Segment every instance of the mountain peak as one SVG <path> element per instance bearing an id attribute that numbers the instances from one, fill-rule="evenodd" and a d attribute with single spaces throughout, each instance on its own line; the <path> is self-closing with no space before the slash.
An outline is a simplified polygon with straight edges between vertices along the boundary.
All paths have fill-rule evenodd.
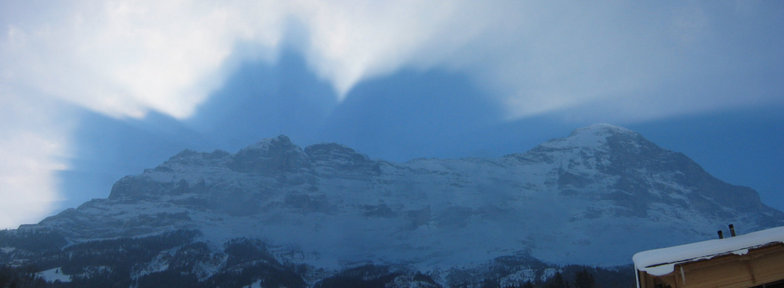
<path id="1" fill-rule="evenodd" d="M 573 138 L 576 140 L 583 140 L 587 144 L 594 143 L 598 140 L 605 140 L 608 138 L 615 136 L 623 135 L 635 137 L 641 137 L 638 133 L 626 128 L 606 123 L 599 123 L 576 129 L 566 138 Z"/>
<path id="2" fill-rule="evenodd" d="M 234 156 L 233 163 L 229 166 L 238 171 L 246 172 L 269 173 L 284 171 L 293 171 L 308 165 L 308 161 L 307 156 L 300 147 L 292 143 L 290 139 L 285 135 L 281 135 L 277 137 L 265 139 L 257 143 L 242 149 Z"/>
<path id="3" fill-rule="evenodd" d="M 589 126 L 576 129 L 572 132 L 572 135 L 579 133 L 606 134 L 637 134 L 637 133 L 629 129 L 611 124 L 607 123 L 597 123 Z"/>
<path id="4" fill-rule="evenodd" d="M 576 147 L 593 148 L 603 146 L 608 143 L 608 139 L 615 136 L 630 136 L 634 138 L 642 138 L 639 134 L 629 129 L 605 123 L 600 123 L 574 130 L 568 137 L 564 138 L 555 139 L 541 145 L 551 148 L 578 148 Z"/>
<path id="5" fill-rule="evenodd" d="M 280 135 L 272 138 L 267 138 L 260 141 L 254 144 L 248 146 L 241 150 L 262 150 L 266 151 L 271 150 L 276 148 L 291 147 L 296 147 L 287 135 Z"/>

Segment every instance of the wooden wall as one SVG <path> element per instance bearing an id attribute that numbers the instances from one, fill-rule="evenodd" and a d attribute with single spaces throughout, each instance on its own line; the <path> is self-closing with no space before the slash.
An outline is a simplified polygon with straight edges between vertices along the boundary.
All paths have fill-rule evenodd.
<path id="1" fill-rule="evenodd" d="M 777 243 L 750 250 L 746 255 L 729 254 L 715 257 L 711 259 L 688 262 L 676 264 L 672 273 L 661 276 L 654 276 L 638 270 L 640 288 L 650 288 L 667 287 L 676 288 L 741 287 L 746 288 L 784 280 L 784 244 Z"/>

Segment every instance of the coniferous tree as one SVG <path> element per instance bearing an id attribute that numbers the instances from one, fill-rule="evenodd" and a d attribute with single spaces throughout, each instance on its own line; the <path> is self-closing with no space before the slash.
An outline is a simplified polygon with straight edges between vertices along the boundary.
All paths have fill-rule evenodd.
<path id="1" fill-rule="evenodd" d="M 576 273 L 575 280 L 575 284 L 576 288 L 594 288 L 596 287 L 593 275 L 584 268 L 580 271 Z"/>
<path id="2" fill-rule="evenodd" d="M 547 281 L 546 286 L 548 288 L 568 288 L 568 284 L 567 283 L 560 272 L 557 272 L 554 276 Z"/>

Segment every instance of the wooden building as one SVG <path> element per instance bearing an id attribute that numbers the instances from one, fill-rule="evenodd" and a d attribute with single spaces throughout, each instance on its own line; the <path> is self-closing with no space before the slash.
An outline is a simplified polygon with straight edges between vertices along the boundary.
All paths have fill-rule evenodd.
<path id="1" fill-rule="evenodd" d="M 641 252 L 635 254 L 633 258 L 636 272 L 638 288 L 733 287 L 784 287 L 784 226 L 742 235 Z"/>

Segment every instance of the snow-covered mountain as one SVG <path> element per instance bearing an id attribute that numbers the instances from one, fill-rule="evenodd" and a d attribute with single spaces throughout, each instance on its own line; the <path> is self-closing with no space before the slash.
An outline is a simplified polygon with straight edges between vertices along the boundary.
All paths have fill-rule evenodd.
<path id="1" fill-rule="evenodd" d="M 493 159 L 420 159 L 399 163 L 375 160 L 339 144 L 319 144 L 301 148 L 284 136 L 264 140 L 232 154 L 221 150 L 210 153 L 183 151 L 157 167 L 117 181 L 107 199 L 96 199 L 35 224 L 0 233 L 0 263 L 37 264 L 41 271 L 61 267 L 64 274 L 80 279 L 103 273 L 127 274 L 135 285 L 146 275 L 160 275 L 168 270 L 187 271 L 196 282 L 215 281 L 216 276 L 264 264 L 264 275 L 281 275 L 283 270 L 301 277 L 301 285 L 311 285 L 341 270 L 367 264 L 403 267 L 411 281 L 420 273 L 428 277 L 419 284 L 454 285 L 461 275 L 473 275 L 502 259 L 528 259 L 498 275 L 498 279 L 533 279 L 549 272 L 531 269 L 541 263 L 610 266 L 630 263 L 633 252 L 710 238 L 720 229 L 733 222 L 741 233 L 784 224 L 784 213 L 763 205 L 754 189 L 732 185 L 712 177 L 685 155 L 660 148 L 634 131 L 604 123 L 576 130 L 567 137 L 546 142 L 526 152 Z M 107 247 L 121 247 L 121 251 L 145 250 L 137 260 L 118 269 L 94 254 L 103 250 L 117 252 Z M 66 268 L 73 255 L 94 255 L 81 266 Z M 264 278 L 249 277 L 243 286 Z"/>

